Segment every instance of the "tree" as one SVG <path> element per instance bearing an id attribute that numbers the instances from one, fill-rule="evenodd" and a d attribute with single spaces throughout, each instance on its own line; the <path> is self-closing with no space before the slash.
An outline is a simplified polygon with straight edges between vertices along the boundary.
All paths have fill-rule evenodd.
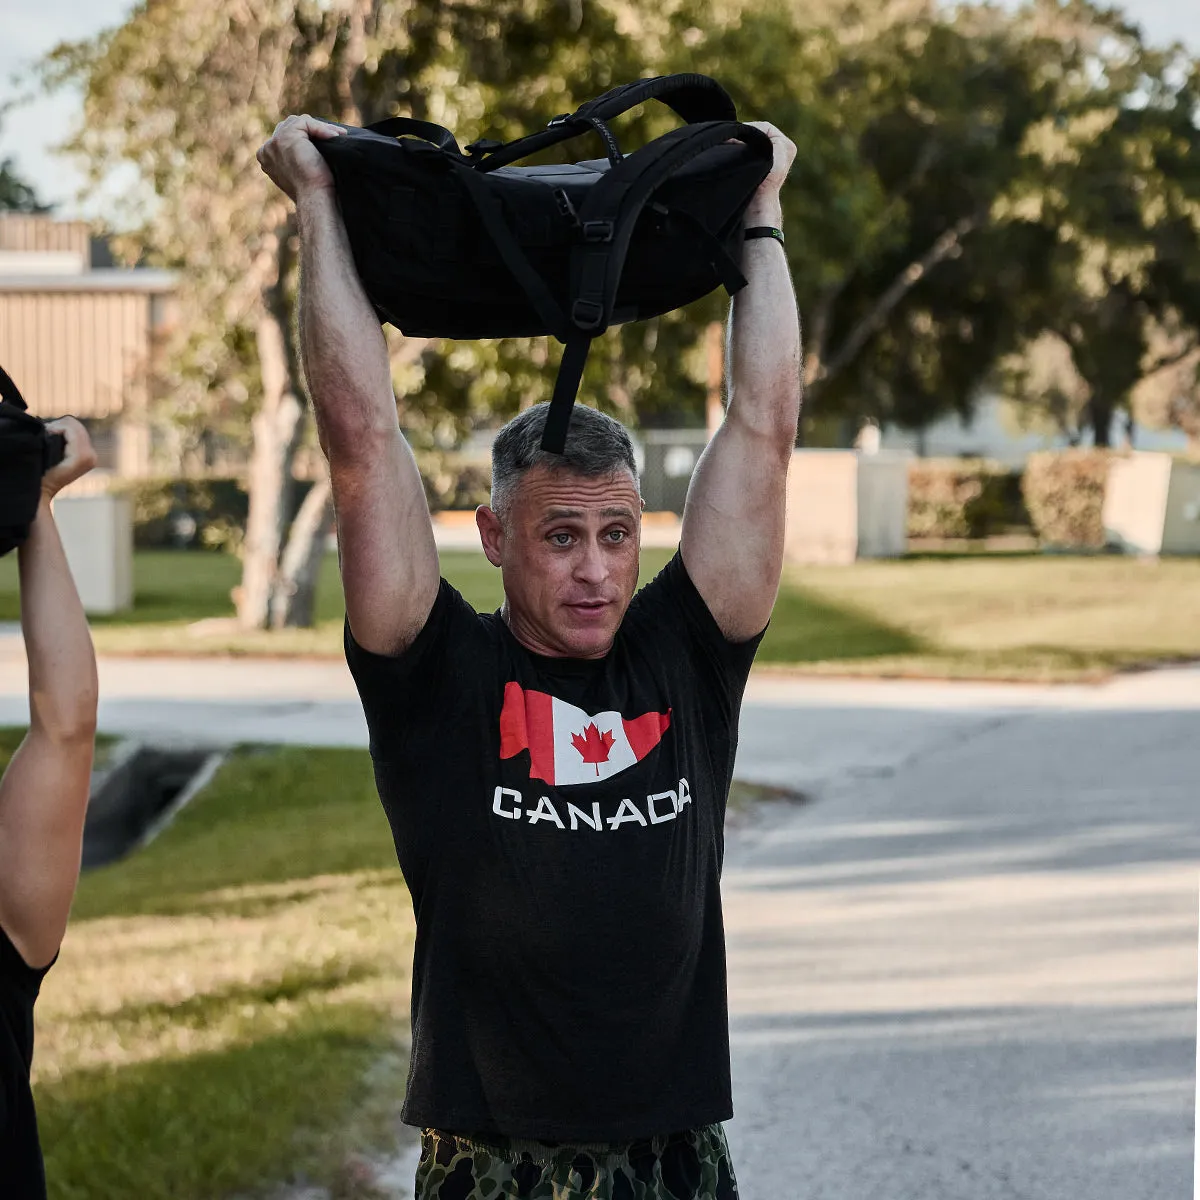
<path id="1" fill-rule="evenodd" d="M 564 4 L 556 0 L 471 0 L 413 4 L 395 0 L 286 0 L 281 4 L 144 0 L 121 26 L 90 42 L 62 45 L 47 60 L 47 80 L 52 87 L 74 81 L 84 93 L 84 114 L 69 148 L 82 157 L 93 180 L 120 166 L 134 166 L 140 181 L 117 220 L 128 228 L 125 247 L 181 271 L 185 314 L 169 383 L 175 411 L 196 426 L 251 424 L 250 507 L 237 609 L 243 626 L 292 624 L 312 611 L 311 589 L 330 506 L 327 479 L 311 489 L 294 521 L 290 521 L 295 462 L 310 430 L 295 334 L 296 232 L 293 214 L 255 165 L 254 152 L 284 114 L 303 110 L 360 125 L 397 111 L 454 125 L 469 135 L 484 111 L 493 115 L 492 130 L 504 136 L 533 118 L 548 117 L 640 70 L 628 37 L 618 32 L 616 12 L 597 4 Z M 543 394 L 546 379 L 528 345 L 450 347 L 392 337 L 398 383 L 406 394 L 405 421 L 418 444 L 461 428 L 471 412 L 490 407 L 500 393 L 511 402 Z M 591 381 L 612 368 L 611 345 L 591 366 Z"/>
<path id="2" fill-rule="evenodd" d="M 0 211 L 8 211 L 22 213 L 46 213 L 50 208 L 40 203 L 32 186 L 20 177 L 11 159 L 0 160 Z"/>
<path id="3" fill-rule="evenodd" d="M 1060 110 L 1030 128 L 1024 151 L 1029 167 L 1007 200 L 1003 216 L 1043 231 L 1047 287 L 1019 297 L 1024 340 L 1033 346 L 1048 333 L 1069 349 L 1073 366 L 1086 388 L 1083 422 L 1096 445 L 1108 446 L 1115 413 L 1128 407 L 1136 388 L 1147 391 L 1174 378 L 1200 344 L 1200 71 L 1175 47 L 1161 52 L 1145 46 L 1137 30 L 1086 6 L 1046 4 L 1030 13 L 1030 21 L 1057 20 L 1066 51 Z"/>
<path id="4" fill-rule="evenodd" d="M 806 327 L 806 426 L 838 416 L 923 425 L 947 409 L 968 410 L 993 365 L 1017 338 L 1010 297 L 1017 291 L 1039 287 L 1038 228 L 994 221 L 993 210 L 1024 169 L 1022 146 L 1028 128 L 1052 111 L 1057 93 L 1044 68 L 1062 57 L 1057 42 L 1015 34 L 1011 17 L 988 9 L 947 18 L 922 5 L 895 7 L 867 38 L 853 16 L 814 28 L 788 7 L 754 7 L 723 29 L 680 28 L 677 40 L 703 71 L 736 61 L 738 73 L 729 80 L 745 114 L 776 121 L 796 139 L 800 152 L 785 194 L 791 266 Z"/>

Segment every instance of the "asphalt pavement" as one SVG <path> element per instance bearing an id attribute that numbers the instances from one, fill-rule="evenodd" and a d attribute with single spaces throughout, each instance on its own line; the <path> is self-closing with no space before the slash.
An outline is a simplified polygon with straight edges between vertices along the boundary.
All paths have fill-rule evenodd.
<path id="1" fill-rule="evenodd" d="M 949 685 L 847 685 L 819 700 L 780 689 L 767 704 L 761 690 L 744 711 L 741 774 L 808 785 L 811 803 L 778 810 L 731 838 L 725 880 L 736 1116 L 729 1129 L 745 1200 L 1183 1200 L 1192 1186 L 1196 997 L 1197 885 L 1200 877 L 1200 671 L 1127 678 L 1100 689 L 959 688 Z"/>
<path id="2" fill-rule="evenodd" d="M 1200 881 L 1200 669 L 1183 669 L 1120 678 L 1097 688 L 753 678 L 743 713 L 738 775 L 801 790 L 805 802 L 770 804 L 729 837 L 725 883 L 736 1115 L 729 1128 L 744 1200 L 1183 1200 L 1192 1178 L 1196 1000 L 1197 885 Z M 365 746 L 366 733 L 351 681 L 340 663 L 101 660 L 101 727 L 105 732 L 206 744 L 252 739 Z M 24 669 L 17 641 L 0 633 L 0 724 L 25 720 Z"/>

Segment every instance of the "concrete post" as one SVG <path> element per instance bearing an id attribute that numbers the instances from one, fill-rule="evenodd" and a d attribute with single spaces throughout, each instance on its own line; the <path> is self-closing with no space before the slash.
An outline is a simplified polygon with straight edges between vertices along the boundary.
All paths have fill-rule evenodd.
<path id="1" fill-rule="evenodd" d="M 130 609 L 133 602 L 132 555 L 133 546 L 132 505 L 127 496 L 102 494 L 86 496 L 59 496 L 54 502 L 54 514 L 71 570 L 85 610 L 88 614 L 105 615 Z"/>

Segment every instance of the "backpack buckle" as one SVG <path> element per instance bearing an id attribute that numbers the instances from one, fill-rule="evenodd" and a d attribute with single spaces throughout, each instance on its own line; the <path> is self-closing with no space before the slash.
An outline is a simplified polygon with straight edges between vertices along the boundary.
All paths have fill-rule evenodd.
<path id="1" fill-rule="evenodd" d="M 505 143 L 494 139 L 482 138 L 465 147 L 466 154 L 473 159 L 478 159 L 503 147 Z"/>
<path id="2" fill-rule="evenodd" d="M 604 306 L 600 303 L 585 299 L 577 299 L 573 304 L 571 315 L 573 323 L 582 330 L 601 329 L 604 323 Z"/>
<path id="3" fill-rule="evenodd" d="M 595 244 L 612 242 L 614 237 L 614 222 L 610 220 L 594 220 L 582 222 L 582 234 L 585 242 Z"/>

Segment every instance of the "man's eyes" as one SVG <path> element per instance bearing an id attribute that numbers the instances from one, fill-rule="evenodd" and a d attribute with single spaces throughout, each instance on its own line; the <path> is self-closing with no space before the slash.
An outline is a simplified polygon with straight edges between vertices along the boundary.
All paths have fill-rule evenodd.
<path id="1" fill-rule="evenodd" d="M 548 535 L 548 539 L 552 545 L 560 547 L 567 547 L 575 541 L 575 534 L 565 531 L 557 531 Z M 628 531 L 622 528 L 614 528 L 604 532 L 601 536 L 612 544 L 620 544 L 629 537 Z"/>

